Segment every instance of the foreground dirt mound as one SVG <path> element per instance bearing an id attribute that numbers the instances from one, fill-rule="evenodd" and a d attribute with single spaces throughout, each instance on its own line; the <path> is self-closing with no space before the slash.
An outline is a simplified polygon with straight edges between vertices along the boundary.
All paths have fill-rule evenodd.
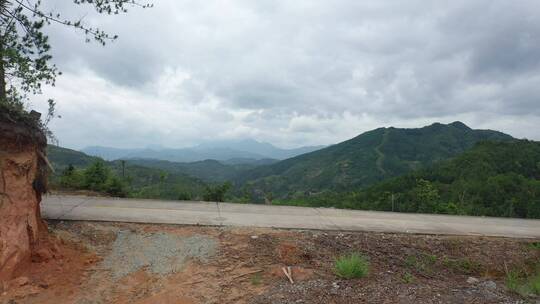
<path id="1" fill-rule="evenodd" d="M 31 124 L 20 122 L 16 122 L 5 115 L 0 115 L 0 282 L 5 281 L 13 277 L 15 271 L 28 266 L 33 259 L 45 259 L 53 255 L 44 243 L 39 241 L 44 239 L 47 233 L 46 225 L 41 218 L 39 204 L 41 200 L 41 195 L 46 189 L 46 165 L 44 157 L 44 150 L 46 146 L 46 138 L 40 130 Z"/>

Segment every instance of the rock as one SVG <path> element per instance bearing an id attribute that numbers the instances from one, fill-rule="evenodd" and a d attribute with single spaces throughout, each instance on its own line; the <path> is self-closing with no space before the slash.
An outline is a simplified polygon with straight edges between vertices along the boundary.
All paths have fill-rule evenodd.
<path id="1" fill-rule="evenodd" d="M 469 284 L 476 284 L 480 281 L 476 278 L 472 277 L 468 277 L 467 282 Z"/>
<path id="2" fill-rule="evenodd" d="M 337 282 L 333 282 L 332 284 L 333 288 L 339 289 L 338 288 L 340 287 L 338 283 Z"/>
<path id="3" fill-rule="evenodd" d="M 252 234 L 251 239 L 258 239 L 258 236 L 257 235 L 253 235 Z"/>
<path id="4" fill-rule="evenodd" d="M 479 286 L 488 290 L 495 290 L 497 289 L 497 285 L 494 281 L 488 280 L 490 281 L 485 281 L 479 284 Z"/>

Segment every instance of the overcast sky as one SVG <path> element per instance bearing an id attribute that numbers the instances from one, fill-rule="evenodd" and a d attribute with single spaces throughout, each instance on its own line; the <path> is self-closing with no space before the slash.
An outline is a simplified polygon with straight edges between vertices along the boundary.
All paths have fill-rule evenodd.
<path id="1" fill-rule="evenodd" d="M 330 0 L 324 1 L 307 0 L 279 1 L 275 0 L 213 1 L 154 0 L 155 8 L 145 10 L 133 8 L 126 16 L 98 16 L 87 9 L 72 10 L 65 2 L 56 8 L 76 18 L 86 16 L 85 21 L 121 37 L 104 48 L 96 43 L 84 43 L 84 36 L 70 29 L 52 25 L 48 30 L 53 47 L 54 60 L 64 74 L 58 78 L 56 87 L 44 89 L 44 96 L 33 99 L 32 106 L 43 110 L 42 98 L 55 97 L 61 117 L 50 124 L 63 146 L 77 148 L 93 145 L 120 147 L 143 147 L 153 145 L 183 147 L 214 139 L 252 138 L 285 147 L 336 143 L 381 126 L 418 127 L 436 122 L 446 123 L 459 120 L 474 128 L 498 129 L 520 138 L 540 140 L 540 6 L 539 0 L 389 1 Z"/>

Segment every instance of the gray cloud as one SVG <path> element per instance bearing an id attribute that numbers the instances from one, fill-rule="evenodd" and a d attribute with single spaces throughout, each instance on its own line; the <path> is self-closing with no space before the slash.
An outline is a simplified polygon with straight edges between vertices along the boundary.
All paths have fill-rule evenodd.
<path id="1" fill-rule="evenodd" d="M 540 122 L 540 20 L 536 16 L 540 6 L 536 0 L 510 1 L 496 0 L 454 1 L 450 3 L 418 1 L 255 1 L 184 1 L 162 0 L 149 10 L 132 9 L 128 15 L 108 17 L 89 13 L 86 20 L 120 36 L 119 40 L 104 48 L 95 44 L 84 44 L 80 35 L 59 27 L 50 27 L 56 64 L 67 73 L 60 78 L 55 88 L 46 89 L 45 93 L 57 98 L 63 119 L 53 122 L 56 133 L 68 146 L 79 147 L 86 145 L 140 146 L 156 143 L 171 146 L 189 145 L 206 139 L 252 137 L 287 146 L 334 143 L 375 127 L 384 126 L 420 126 L 437 120 L 450 122 L 459 119 L 474 127 L 501 129 L 519 137 L 540 138 L 538 128 L 524 128 Z M 82 16 L 84 10 L 70 8 L 66 2 L 64 9 L 74 16 Z"/>

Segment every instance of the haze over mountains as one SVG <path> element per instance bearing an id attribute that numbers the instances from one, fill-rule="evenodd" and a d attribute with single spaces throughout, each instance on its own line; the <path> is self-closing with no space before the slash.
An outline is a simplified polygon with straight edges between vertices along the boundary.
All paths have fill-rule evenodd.
<path id="1" fill-rule="evenodd" d="M 87 154 L 100 157 L 107 160 L 128 159 L 150 159 L 163 160 L 175 162 L 193 162 L 211 159 L 234 164 L 249 163 L 266 160 L 266 163 L 271 163 L 271 160 L 281 160 L 317 150 L 325 146 L 310 146 L 291 149 L 284 149 L 276 147 L 271 144 L 249 139 L 245 140 L 234 140 L 210 142 L 198 145 L 194 147 L 177 149 L 156 147 L 135 149 L 125 149 L 97 146 L 87 147 L 81 150 Z"/>

